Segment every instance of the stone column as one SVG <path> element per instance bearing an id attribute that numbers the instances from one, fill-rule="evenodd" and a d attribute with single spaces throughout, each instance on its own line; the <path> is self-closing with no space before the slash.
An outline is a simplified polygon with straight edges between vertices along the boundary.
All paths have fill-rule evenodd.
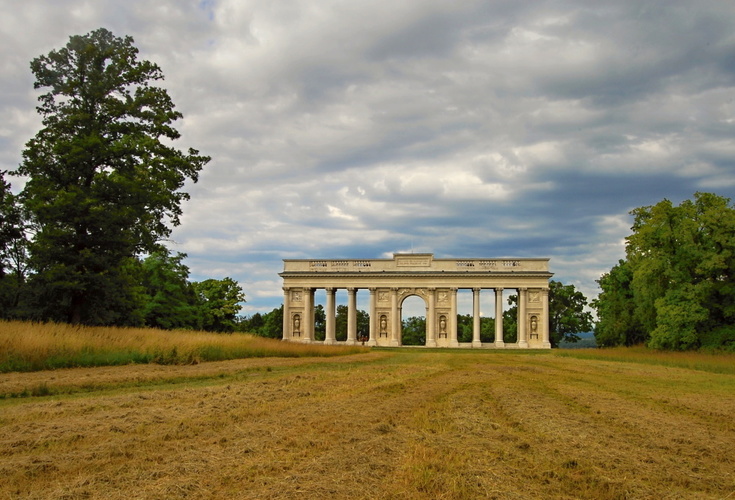
<path id="1" fill-rule="evenodd" d="M 527 335 L 527 315 L 526 311 L 527 305 L 527 288 L 523 287 L 518 289 L 519 293 L 518 318 L 517 317 L 518 327 L 518 348 L 528 348 Z"/>
<path id="2" fill-rule="evenodd" d="M 437 347 L 436 336 L 436 311 L 435 304 L 436 288 L 428 288 L 428 307 L 426 321 L 426 347 Z"/>
<path id="3" fill-rule="evenodd" d="M 310 288 L 304 288 L 303 292 L 304 312 L 301 321 L 302 341 L 310 343 L 313 339 L 314 321 L 314 308 L 313 303 L 314 293 L 314 289 Z"/>
<path id="4" fill-rule="evenodd" d="M 290 304 L 290 289 L 287 287 L 283 287 L 284 294 L 283 315 L 283 326 L 282 339 L 287 341 L 290 337 L 291 333 Z"/>
<path id="5" fill-rule="evenodd" d="M 495 289 L 495 346 L 500 347 L 504 347 L 503 328 L 503 288 L 499 287 Z"/>
<path id="6" fill-rule="evenodd" d="M 378 321 L 376 309 L 376 290 L 373 286 L 373 288 L 369 288 L 370 297 L 369 308 L 369 337 L 368 346 L 373 346 L 377 345 L 376 334 Z"/>
<path id="7" fill-rule="evenodd" d="M 401 319 L 398 310 L 398 298 L 397 294 L 398 290 L 397 288 L 391 288 L 391 335 L 390 346 L 400 346 L 401 344 L 398 333 L 399 333 L 400 323 Z"/>
<path id="8" fill-rule="evenodd" d="M 335 288 L 326 288 L 326 313 L 325 338 L 324 343 L 328 345 L 336 344 L 336 333 L 335 300 L 336 292 Z"/>
<path id="9" fill-rule="evenodd" d="M 457 329 L 458 328 L 457 321 L 457 288 L 451 288 L 450 293 L 450 307 L 449 330 L 449 343 L 450 347 L 459 347 Z"/>
<path id="10" fill-rule="evenodd" d="M 357 338 L 356 331 L 357 333 L 356 314 L 356 288 L 348 288 L 348 307 L 347 330 L 347 339 L 346 344 L 351 345 L 355 345 L 357 342 Z"/>
<path id="11" fill-rule="evenodd" d="M 549 291 L 548 287 L 541 290 L 542 310 L 542 318 L 539 326 L 541 330 L 542 342 L 543 342 L 542 347 L 547 348 L 551 348 L 551 345 L 549 337 Z"/>
<path id="12" fill-rule="evenodd" d="M 473 288 L 473 334 L 472 347 L 480 347 L 482 346 L 480 334 L 481 323 L 480 316 L 480 288 Z"/>

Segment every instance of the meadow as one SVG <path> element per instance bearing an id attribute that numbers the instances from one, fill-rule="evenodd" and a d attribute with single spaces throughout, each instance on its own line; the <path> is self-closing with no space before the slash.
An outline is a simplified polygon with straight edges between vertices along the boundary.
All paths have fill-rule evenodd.
<path id="1" fill-rule="evenodd" d="M 35 323 L 16 321 L 0 321 L 0 373 L 19 371 L 32 371 L 64 368 L 121 365 L 138 363 L 173 364 L 195 364 L 200 362 L 259 357 L 307 357 L 340 355 L 366 351 L 358 346 L 331 346 L 288 343 L 247 334 L 223 334 L 189 331 L 171 331 L 142 328 L 89 327 L 49 323 Z"/>
<path id="2" fill-rule="evenodd" d="M 0 374 L 0 394 L 10 395 L 0 401 L 0 498 L 230 498 L 549 499 L 722 499 L 735 498 L 735 374 L 722 366 L 733 364 L 733 356 L 696 354 L 670 357 L 634 349 L 587 352 L 395 349 L 366 351 L 333 356 L 264 357 L 184 364 L 135 364 Z"/>

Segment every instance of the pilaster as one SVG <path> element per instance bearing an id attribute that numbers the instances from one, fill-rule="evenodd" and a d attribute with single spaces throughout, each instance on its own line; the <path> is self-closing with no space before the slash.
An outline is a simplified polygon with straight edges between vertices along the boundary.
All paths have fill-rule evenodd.
<path id="1" fill-rule="evenodd" d="M 283 325 L 282 340 L 289 340 L 290 336 L 291 327 L 290 308 L 290 287 L 283 287 L 284 296 L 283 311 L 283 316 L 282 321 Z"/>
<path id="2" fill-rule="evenodd" d="M 436 336 L 436 307 L 435 302 L 436 292 L 436 288 L 428 288 L 428 308 L 426 322 L 426 347 L 437 347 Z"/>
<path id="3" fill-rule="evenodd" d="M 328 345 L 336 344 L 336 326 L 335 303 L 336 290 L 332 287 L 326 288 L 326 313 L 325 338 L 324 343 Z"/>
<path id="4" fill-rule="evenodd" d="M 351 287 L 347 289 L 348 291 L 348 307 L 347 330 L 347 336 L 346 345 L 355 345 L 357 342 L 356 331 L 357 333 L 356 314 L 356 288 Z"/>
<path id="5" fill-rule="evenodd" d="M 503 318 L 503 293 L 504 289 L 498 286 L 495 290 L 495 341 L 494 343 L 496 347 L 504 347 Z"/>
<path id="6" fill-rule="evenodd" d="M 400 323 L 401 320 L 398 309 L 398 288 L 393 287 L 389 290 L 391 290 L 391 316 L 390 320 L 391 324 L 391 337 L 390 346 L 400 346 L 401 344 L 399 337 Z"/>
<path id="7" fill-rule="evenodd" d="M 449 341 L 450 347 L 459 347 L 458 336 L 457 332 L 458 328 L 457 319 L 457 288 L 450 288 L 450 307 L 449 330 Z"/>
<path id="8" fill-rule="evenodd" d="M 377 320 L 376 301 L 376 289 L 372 286 L 369 290 L 369 335 L 368 346 L 377 346 L 376 336 L 377 326 L 378 318 Z"/>
<path id="9" fill-rule="evenodd" d="M 480 332 L 481 327 L 480 306 L 480 288 L 473 288 L 473 334 L 472 347 L 482 347 Z"/>
<path id="10" fill-rule="evenodd" d="M 518 319 L 517 317 L 518 331 L 518 348 L 528 348 L 529 346 L 527 339 L 527 320 L 528 322 L 527 313 L 527 288 L 523 287 L 519 289 Z"/>
<path id="11" fill-rule="evenodd" d="M 541 331 L 542 335 L 542 346 L 545 348 L 551 348 L 551 345 L 549 337 L 549 289 L 544 287 L 541 291 L 542 311 Z"/>

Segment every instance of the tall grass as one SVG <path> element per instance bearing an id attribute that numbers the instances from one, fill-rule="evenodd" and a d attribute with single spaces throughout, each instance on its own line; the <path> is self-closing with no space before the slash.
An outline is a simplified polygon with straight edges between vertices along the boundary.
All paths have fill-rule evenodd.
<path id="1" fill-rule="evenodd" d="M 84 327 L 61 324 L 44 324 L 14 321 L 10 322 L 1 321 L 0 326 L 0 373 L 15 371 L 33 371 L 62 368 L 119 365 L 135 363 L 190 364 L 206 361 L 215 361 L 253 357 L 297 357 L 332 356 L 364 352 L 368 349 L 357 346 L 329 346 L 292 343 L 245 334 L 234 334 L 230 335 L 187 331 L 168 331 L 140 328 Z"/>
<path id="2" fill-rule="evenodd" d="M 599 349 L 559 350 L 555 351 L 555 355 L 583 359 L 588 359 L 638 363 L 683 368 L 698 370 L 714 373 L 735 374 L 735 354 L 727 353 L 712 353 L 696 351 L 681 352 L 677 351 L 662 351 L 650 349 L 644 346 L 635 346 L 631 347 L 622 347 Z"/>

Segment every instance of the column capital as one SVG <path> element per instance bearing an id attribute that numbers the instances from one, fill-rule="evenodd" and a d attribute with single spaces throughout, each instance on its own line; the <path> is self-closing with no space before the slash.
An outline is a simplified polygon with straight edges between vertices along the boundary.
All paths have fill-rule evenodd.
<path id="1" fill-rule="evenodd" d="M 479 287 L 474 287 L 472 288 L 473 292 L 477 292 L 481 291 L 481 288 Z"/>
<path id="2" fill-rule="evenodd" d="M 330 293 L 334 291 L 336 289 L 333 287 L 326 287 L 325 290 Z"/>
<path id="3" fill-rule="evenodd" d="M 495 287 L 495 291 L 497 292 L 501 292 L 504 291 L 504 287 Z"/>
<path id="4" fill-rule="evenodd" d="M 282 289 L 285 293 L 286 292 L 290 291 L 291 287 L 282 287 Z"/>
<path id="5" fill-rule="evenodd" d="M 358 289 L 355 287 L 348 287 L 347 290 L 348 292 L 353 293 Z"/>
<path id="6" fill-rule="evenodd" d="M 376 292 L 377 288 L 375 287 L 369 287 L 368 289 L 371 294 L 374 294 Z"/>
<path id="7" fill-rule="evenodd" d="M 521 291 L 526 291 L 529 289 L 526 287 L 519 287 L 518 290 Z"/>

